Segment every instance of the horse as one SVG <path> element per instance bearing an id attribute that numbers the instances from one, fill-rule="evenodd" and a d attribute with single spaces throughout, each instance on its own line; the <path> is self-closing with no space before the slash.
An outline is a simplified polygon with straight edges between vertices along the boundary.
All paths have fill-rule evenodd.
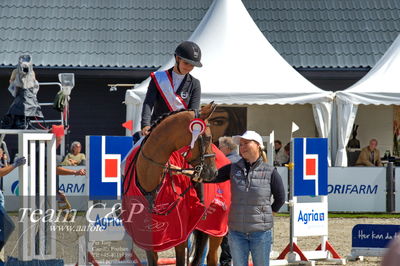
<path id="1" fill-rule="evenodd" d="M 180 199 L 191 197 L 190 187 L 182 190 L 180 194 L 176 192 L 176 188 L 173 181 L 170 188 L 165 188 L 166 178 L 166 173 L 189 170 L 191 178 L 198 181 L 213 179 L 217 173 L 214 155 L 211 147 L 212 141 L 211 132 L 207 121 L 216 107 L 215 103 L 210 103 L 202 108 L 198 116 L 194 110 L 183 110 L 175 111 L 158 119 L 152 126 L 149 134 L 144 140 L 136 153 L 128 156 L 126 163 L 124 185 L 123 205 L 124 213 L 123 219 L 125 228 L 136 243 L 152 238 L 158 229 L 169 226 L 167 222 L 153 220 L 154 215 L 161 218 L 172 215 L 176 210 Z M 141 192 L 141 198 L 147 207 L 145 212 L 146 218 L 135 220 L 135 224 L 129 225 L 131 215 L 135 212 L 132 201 L 137 199 L 129 199 L 132 182 Z M 153 204 L 160 194 L 162 188 L 168 189 L 180 196 L 164 210 Z M 206 239 L 206 234 L 195 230 L 195 251 L 192 265 L 199 265 Z M 194 168 L 179 170 L 170 166 L 171 156 L 179 150 L 185 153 L 184 160 Z M 162 247 L 151 246 L 153 239 L 150 239 L 150 244 L 146 243 L 146 255 L 149 265 L 157 265 L 158 257 L 156 250 L 162 250 Z M 185 265 L 185 255 L 186 239 L 175 246 L 176 260 L 176 265 Z M 192 134 L 190 128 L 194 122 L 202 124 L 203 120 L 204 130 L 196 139 L 194 130 Z M 143 233 L 143 238 L 136 242 L 134 238 Z M 205 212 L 204 207 L 197 222 L 202 218 Z M 190 210 L 190 215 L 194 214 L 198 209 Z M 142 242 L 141 247 L 145 246 Z"/>

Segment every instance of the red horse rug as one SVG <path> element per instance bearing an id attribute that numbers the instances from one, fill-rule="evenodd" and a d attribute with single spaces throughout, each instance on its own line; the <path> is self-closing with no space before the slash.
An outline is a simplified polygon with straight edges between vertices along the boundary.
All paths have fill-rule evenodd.
<path id="1" fill-rule="evenodd" d="M 154 197 L 149 195 L 144 195 L 138 187 L 136 178 L 135 167 L 128 167 L 132 164 L 138 149 L 136 149 L 128 155 L 126 162 L 126 166 L 124 186 L 124 193 L 122 203 L 123 211 L 121 215 L 125 229 L 138 246 L 146 250 L 151 250 L 158 252 L 166 250 L 176 246 L 183 242 L 188 238 L 190 233 L 196 228 L 206 233 L 217 236 L 225 235 L 227 230 L 227 219 L 230 203 L 230 181 L 219 184 L 205 184 L 205 205 L 209 208 L 206 215 L 206 208 L 200 201 L 190 179 L 186 176 L 181 174 L 170 174 L 167 172 Z M 189 167 L 180 153 L 176 152 L 170 156 L 169 163 L 184 168 Z M 216 147 L 212 149 L 218 154 L 217 159 L 217 166 L 218 168 L 230 162 Z"/>

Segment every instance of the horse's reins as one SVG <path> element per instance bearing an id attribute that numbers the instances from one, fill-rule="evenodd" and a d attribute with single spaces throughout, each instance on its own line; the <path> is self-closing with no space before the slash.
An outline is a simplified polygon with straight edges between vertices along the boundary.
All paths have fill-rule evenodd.
<path id="1" fill-rule="evenodd" d="M 205 147 L 205 143 L 203 134 L 201 134 L 198 138 L 200 142 L 199 148 L 200 150 L 200 156 L 197 158 L 193 160 L 189 161 L 186 162 L 191 165 L 196 162 L 199 161 L 201 162 L 195 166 L 191 168 L 172 168 L 168 161 L 168 165 L 161 163 L 160 163 L 145 155 L 143 149 L 140 149 L 140 152 L 144 159 L 148 161 L 161 167 L 169 172 L 179 172 L 189 177 L 193 180 L 200 181 L 201 181 L 200 175 L 204 167 L 205 160 L 206 158 L 215 157 L 215 154 L 206 154 Z M 188 150 L 184 152 L 184 158 L 187 159 L 187 157 L 190 153 L 190 149 L 188 149 Z M 198 112 L 195 112 L 195 118 L 198 118 L 199 116 Z M 192 175 L 188 173 L 183 173 L 186 171 L 193 171 Z M 209 126 L 208 123 L 207 126 Z"/>
<path id="2" fill-rule="evenodd" d="M 201 181 L 200 175 L 204 167 L 205 159 L 210 157 L 214 157 L 216 154 L 206 154 L 205 141 L 202 133 L 198 138 L 200 142 L 199 148 L 200 150 L 200 155 L 199 157 L 186 162 L 192 164 L 198 161 L 201 162 L 194 167 L 190 168 L 172 168 L 168 161 L 168 165 L 160 163 L 145 155 L 143 148 L 146 139 L 140 144 L 139 151 L 135 157 L 135 162 L 140 151 L 140 153 L 144 159 L 152 163 L 161 167 L 165 170 L 163 174 L 163 180 L 167 171 L 171 174 L 171 172 L 179 172 L 187 176 L 192 180 Z M 183 192 L 179 194 L 177 199 L 170 205 L 166 211 L 160 212 L 154 210 L 154 206 L 152 206 L 151 211 L 152 214 L 161 215 L 165 216 L 169 214 L 176 206 L 181 198 L 194 186 L 191 181 L 191 185 L 186 188 Z M 147 194 L 152 194 L 160 188 L 161 183 L 152 191 L 146 192 L 141 188 L 139 182 L 137 184 L 142 193 Z M 183 156 L 184 156 L 185 160 L 190 153 L 189 145 Z M 195 118 L 199 117 L 198 111 L 195 111 Z M 183 173 L 186 171 L 193 171 L 193 174 Z M 175 193 L 177 193 L 173 182 L 172 183 L 173 189 Z M 129 181 L 128 188 L 130 184 Z"/>

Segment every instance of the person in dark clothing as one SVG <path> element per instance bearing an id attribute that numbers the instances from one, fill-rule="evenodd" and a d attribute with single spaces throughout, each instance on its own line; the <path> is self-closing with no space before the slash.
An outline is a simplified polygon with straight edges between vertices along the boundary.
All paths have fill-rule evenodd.
<path id="1" fill-rule="evenodd" d="M 39 84 L 35 76 L 33 69 L 32 59 L 30 55 L 21 55 L 18 60 L 18 67 L 11 73 L 9 91 L 13 95 L 14 99 L 10 106 L 6 116 L 7 118 L 3 123 L 4 128 L 26 129 L 32 127 L 30 120 L 37 118 L 43 119 L 43 114 L 37 98 L 37 94 L 39 90 Z"/>
<path id="2" fill-rule="evenodd" d="M 235 163 L 241 159 L 241 158 L 238 153 L 238 145 L 237 145 L 233 142 L 232 137 L 225 136 L 218 138 L 219 145 L 218 147 L 232 163 Z M 221 266 L 226 266 L 231 265 L 231 262 L 232 258 L 228 242 L 228 234 L 224 236 L 220 246 L 221 248 L 221 252 L 219 261 Z"/>
<path id="3" fill-rule="evenodd" d="M 235 143 L 239 144 L 239 148 L 241 159 L 235 163 L 227 165 L 219 169 L 217 177 L 212 182 L 214 183 L 223 182 L 230 179 L 231 183 L 231 194 L 232 202 L 228 220 L 229 232 L 228 240 L 234 265 L 248 265 L 249 254 L 251 253 L 253 264 L 258 266 L 263 265 L 269 265 L 269 258 L 272 240 L 273 214 L 279 211 L 285 201 L 285 192 L 281 178 L 275 167 L 266 164 L 266 157 L 261 136 L 257 133 L 253 131 L 247 131 L 241 136 L 234 136 L 233 139 Z M 275 200 L 271 204 L 271 195 Z"/>
<path id="4" fill-rule="evenodd" d="M 7 213 L 4 208 L 4 195 L 0 189 L 0 263 L 5 262 L 4 255 L 4 250 L 3 248 L 9 237 L 14 230 L 15 226 L 12 220 Z M 15 169 L 27 163 L 25 157 L 20 157 L 15 159 L 13 164 L 9 165 L 7 164 L 7 160 L 4 160 L 4 165 L 0 166 L 0 178 L 2 178 L 8 174 Z M 4 155 L 2 150 L 0 147 L 0 160 Z"/>
<path id="5" fill-rule="evenodd" d="M 143 105 L 142 112 L 142 118 L 141 123 L 142 135 L 147 135 L 151 125 L 157 118 L 165 113 L 182 109 L 199 109 L 200 105 L 201 89 L 200 82 L 190 74 L 194 67 L 201 67 L 202 65 L 200 61 L 201 57 L 201 51 L 198 45 L 193 42 L 185 41 L 178 46 L 175 51 L 175 66 L 165 71 L 159 71 L 151 74 L 152 78 L 149 85 Z"/>

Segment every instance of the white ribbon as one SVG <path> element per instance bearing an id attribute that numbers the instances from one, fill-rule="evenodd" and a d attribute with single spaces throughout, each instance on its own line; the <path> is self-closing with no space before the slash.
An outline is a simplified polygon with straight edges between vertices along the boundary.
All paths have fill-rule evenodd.
<path id="1" fill-rule="evenodd" d="M 189 125 L 189 130 L 190 130 L 192 134 L 192 138 L 190 146 L 192 150 L 193 148 L 195 143 L 199 136 L 205 131 L 206 127 L 205 123 L 203 120 L 196 118 L 197 119 L 193 119 Z"/>

